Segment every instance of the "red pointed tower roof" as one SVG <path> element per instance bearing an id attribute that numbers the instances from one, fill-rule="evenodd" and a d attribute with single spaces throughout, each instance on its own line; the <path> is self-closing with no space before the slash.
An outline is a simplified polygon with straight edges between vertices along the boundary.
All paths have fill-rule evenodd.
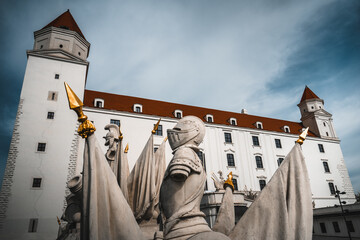
<path id="1" fill-rule="evenodd" d="M 306 86 L 303 93 L 300 103 L 306 100 L 311 99 L 321 99 L 309 88 L 307 87 L 309 86 Z"/>
<path id="2" fill-rule="evenodd" d="M 85 38 L 77 24 L 70 12 L 68 8 L 68 10 L 62 14 L 54 20 L 48 24 L 44 27 L 42 29 L 48 28 L 49 27 L 53 27 L 62 28 L 74 31 L 81 35 L 84 39 L 86 39 Z"/>

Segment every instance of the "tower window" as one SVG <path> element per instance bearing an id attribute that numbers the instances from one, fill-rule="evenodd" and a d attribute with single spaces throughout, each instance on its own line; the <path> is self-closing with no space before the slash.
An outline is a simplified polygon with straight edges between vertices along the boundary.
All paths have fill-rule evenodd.
<path id="1" fill-rule="evenodd" d="M 120 120 L 114 119 L 110 119 L 110 124 L 114 124 L 120 127 Z"/>
<path id="2" fill-rule="evenodd" d="M 234 155 L 230 153 L 229 154 L 228 152 L 227 157 L 228 166 L 235 166 Z"/>
<path id="3" fill-rule="evenodd" d="M 332 182 L 330 182 L 328 183 L 329 187 L 329 188 L 331 195 L 335 195 L 336 193 L 334 185 Z"/>
<path id="4" fill-rule="evenodd" d="M 48 100 L 53 101 L 57 101 L 58 92 L 53 91 L 49 91 L 48 94 Z"/>
<path id="5" fill-rule="evenodd" d="M 259 146 L 259 138 L 256 136 L 252 136 L 253 145 L 255 146 Z"/>
<path id="6" fill-rule="evenodd" d="M 329 162 L 323 161 L 323 165 L 325 173 L 326 172 L 330 172 L 329 166 L 328 163 Z"/>
<path id="7" fill-rule="evenodd" d="M 163 134 L 162 127 L 162 125 L 158 125 L 158 127 L 154 134 L 160 136 L 164 135 Z M 154 125 L 155 127 L 155 124 Z"/>
<path id="8" fill-rule="evenodd" d="M 63 48 L 63 45 L 61 44 L 58 46 L 61 48 Z"/>
<path id="9" fill-rule="evenodd" d="M 78 52 L 78 55 L 81 56 L 81 52 Z"/>
<path id="10" fill-rule="evenodd" d="M 329 136 L 329 134 L 330 133 L 326 132 L 326 135 Z"/>
<path id="11" fill-rule="evenodd" d="M 158 149 L 158 147 L 154 147 L 154 154 Z"/>
<path id="12" fill-rule="evenodd" d="M 42 179 L 43 178 L 33 178 L 32 187 L 33 188 L 40 188 L 41 187 Z"/>
<path id="13" fill-rule="evenodd" d="M 233 177 L 232 182 L 234 186 L 234 190 L 238 190 L 238 187 L 237 180 L 238 179 L 234 178 Z"/>
<path id="14" fill-rule="evenodd" d="M 259 180 L 260 190 L 262 190 L 266 185 L 266 181 L 264 180 Z"/>
<path id="15" fill-rule="evenodd" d="M 279 167 L 284 160 L 284 158 L 278 158 L 277 163 L 278 161 L 278 165 Z"/>
<path id="16" fill-rule="evenodd" d="M 318 144 L 319 151 L 323 153 L 325 152 L 324 149 L 323 145 L 322 144 Z"/>
<path id="17" fill-rule="evenodd" d="M 256 164 L 257 168 L 263 169 L 261 168 L 263 168 L 263 164 L 262 157 L 260 156 L 255 156 Z"/>
<path id="18" fill-rule="evenodd" d="M 60 75 L 59 74 L 55 74 L 55 79 L 59 79 Z"/>
<path id="19" fill-rule="evenodd" d="M 47 115 L 47 119 L 54 119 L 54 112 L 48 112 Z"/>
<path id="20" fill-rule="evenodd" d="M 43 45 L 41 45 L 40 48 L 41 50 L 43 47 Z"/>
<path id="21" fill-rule="evenodd" d="M 323 124 L 326 128 L 326 123 L 324 122 L 323 123 Z"/>
<path id="22" fill-rule="evenodd" d="M 46 143 L 38 143 L 37 150 L 39 152 L 45 152 L 46 147 Z"/>
<path id="23" fill-rule="evenodd" d="M 282 148 L 281 141 L 280 139 L 275 139 L 275 142 L 276 148 Z"/>
<path id="24" fill-rule="evenodd" d="M 37 218 L 35 219 L 30 219 L 29 223 L 28 232 L 37 232 L 38 219 Z"/>
<path id="25" fill-rule="evenodd" d="M 232 143 L 232 140 L 231 133 L 229 133 L 225 132 L 224 135 L 225 139 L 225 143 Z"/>

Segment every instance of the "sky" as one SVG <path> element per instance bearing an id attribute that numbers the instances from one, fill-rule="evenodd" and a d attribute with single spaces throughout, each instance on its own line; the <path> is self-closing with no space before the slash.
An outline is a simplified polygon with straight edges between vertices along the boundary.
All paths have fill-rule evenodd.
<path id="1" fill-rule="evenodd" d="M 87 89 L 237 112 L 247 108 L 249 114 L 300 122 L 300 113 L 297 107 L 306 84 L 325 102 L 325 110 L 333 114 L 334 123 L 355 192 L 360 191 L 360 156 L 358 149 L 360 138 L 360 1 L 308 0 L 297 1 L 283 0 L 216 1 L 212 0 L 148 0 L 144 1 L 132 0 L 127 1 L 59 0 L 2 0 L 0 7 L 0 133 L 0 180 L 4 172 L 26 65 L 26 51 L 33 48 L 33 32 L 40 29 L 64 12 L 69 9 L 91 46 L 88 60 L 90 64 L 87 81 Z"/>

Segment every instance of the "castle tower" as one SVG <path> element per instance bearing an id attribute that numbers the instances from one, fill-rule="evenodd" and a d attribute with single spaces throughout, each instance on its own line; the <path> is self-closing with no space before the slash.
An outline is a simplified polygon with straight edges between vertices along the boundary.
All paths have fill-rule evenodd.
<path id="1" fill-rule="evenodd" d="M 32 50 L 27 51 L 27 64 L 18 109 L 0 196 L 0 239 L 54 239 L 58 230 L 57 216 L 61 215 L 64 207 L 64 198 L 67 180 L 74 174 L 79 142 L 76 132 L 76 116 L 69 109 L 64 86 L 65 80 L 82 100 L 83 97 L 89 63 L 87 59 L 89 52 L 90 44 L 85 38 L 71 14 L 68 10 L 43 28 L 34 33 L 34 46 Z"/>
<path id="2" fill-rule="evenodd" d="M 337 138 L 333 125 L 332 115 L 324 109 L 324 100 L 320 99 L 311 89 L 306 86 L 303 93 L 300 103 L 298 104 L 301 114 L 301 120 L 304 126 L 307 127 L 320 138 L 338 139 Z"/>

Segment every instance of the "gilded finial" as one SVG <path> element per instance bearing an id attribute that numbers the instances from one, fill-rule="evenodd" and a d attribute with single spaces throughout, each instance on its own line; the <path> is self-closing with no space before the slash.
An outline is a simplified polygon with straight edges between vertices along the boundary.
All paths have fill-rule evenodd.
<path id="1" fill-rule="evenodd" d="M 152 131 L 152 134 L 155 134 L 156 130 L 157 131 L 159 124 L 161 120 L 161 117 L 155 125 Z"/>
<path id="2" fill-rule="evenodd" d="M 93 133 L 96 129 L 94 125 L 88 120 L 86 115 L 83 114 L 83 109 L 82 111 L 83 104 L 82 102 L 66 82 L 64 82 L 65 87 L 68 99 L 70 109 L 74 110 L 77 113 L 78 117 L 78 121 L 81 122 L 81 123 L 78 129 L 78 132 L 81 137 L 86 138 Z"/>
<path id="3" fill-rule="evenodd" d="M 232 181 L 233 177 L 232 173 L 231 171 L 228 175 L 228 179 L 224 182 L 224 189 L 226 189 L 226 187 L 230 187 L 232 190 L 233 191 L 235 190 L 234 185 Z"/>
<path id="4" fill-rule="evenodd" d="M 57 215 L 57 219 L 58 225 L 61 225 L 61 222 L 58 216 Z"/>
<path id="5" fill-rule="evenodd" d="M 122 140 L 123 139 L 123 135 L 120 129 L 120 126 L 119 129 L 119 139 Z"/>
<path id="6" fill-rule="evenodd" d="M 124 153 L 128 153 L 129 147 L 129 145 L 128 142 L 125 148 Z"/>
<path id="7" fill-rule="evenodd" d="M 305 140 L 308 133 L 309 127 L 307 127 L 299 136 L 298 140 L 296 142 L 300 144 L 301 146 Z"/>

